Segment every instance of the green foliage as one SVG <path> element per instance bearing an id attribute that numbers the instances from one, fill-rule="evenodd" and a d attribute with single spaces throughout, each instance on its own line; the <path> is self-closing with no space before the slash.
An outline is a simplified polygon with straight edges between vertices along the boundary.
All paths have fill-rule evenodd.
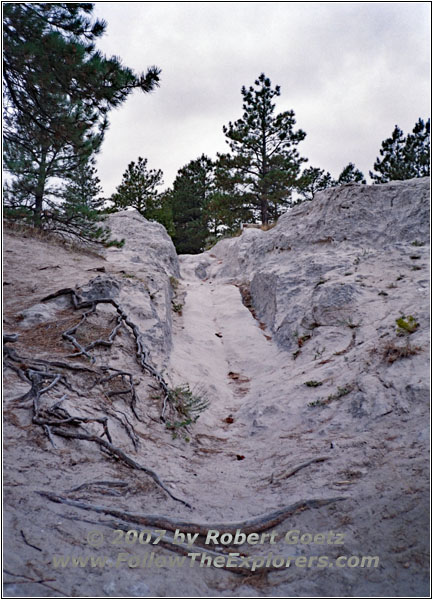
<path id="1" fill-rule="evenodd" d="M 7 3 L 4 7 L 4 167 L 13 176 L 10 186 L 15 198 L 7 198 L 7 211 L 16 209 L 19 202 L 28 211 L 32 211 L 32 220 L 35 225 L 44 226 L 42 211 L 47 208 L 54 210 L 58 204 L 61 190 L 52 183 L 68 178 L 69 174 L 81 168 L 100 147 L 108 124 L 107 114 L 113 108 L 121 105 L 135 88 L 149 93 L 159 82 L 159 70 L 152 66 L 145 74 L 136 75 L 129 69 L 123 66 L 118 58 L 107 58 L 95 49 L 95 43 L 105 30 L 105 22 L 90 19 L 94 5 L 87 3 L 37 3 Z"/>
<path id="2" fill-rule="evenodd" d="M 166 191 L 158 195 L 157 207 L 153 210 L 153 215 L 154 220 L 158 222 L 164 226 L 168 234 L 173 238 L 175 232 L 172 209 L 170 197 L 169 192 Z"/>
<path id="3" fill-rule="evenodd" d="M 275 107 L 274 98 L 280 96 L 280 87 L 271 88 L 271 80 L 262 73 L 250 88 L 242 87 L 243 107 L 243 117 L 222 127 L 232 154 L 220 156 L 227 168 L 227 185 L 234 186 L 242 200 L 243 205 L 253 211 L 254 217 L 258 216 L 265 225 L 272 216 L 275 220 L 284 208 L 290 205 L 292 191 L 295 186 L 301 165 L 306 159 L 300 157 L 296 147 L 306 136 L 304 131 L 295 129 L 295 115 L 293 110 L 283 112 L 275 115 Z"/>
<path id="4" fill-rule="evenodd" d="M 305 385 L 308 387 L 318 387 L 322 385 L 324 383 L 319 381 L 309 380 L 311 381 L 304 382 L 304 386 Z"/>
<path id="5" fill-rule="evenodd" d="M 179 314 L 181 314 L 182 313 L 183 305 L 184 304 L 172 302 L 172 305 L 173 311 Z"/>
<path id="6" fill-rule="evenodd" d="M 115 193 L 109 199 L 112 204 L 109 211 L 118 211 L 130 208 L 134 208 L 143 216 L 148 219 L 156 219 L 159 209 L 161 209 L 160 197 L 158 196 L 157 187 L 163 183 L 162 179 L 163 175 L 162 170 L 147 169 L 147 159 L 139 157 L 137 163 L 133 161 L 129 164 L 125 172 L 122 177 L 122 182 L 117 188 Z"/>
<path id="7" fill-rule="evenodd" d="M 405 137 L 403 131 L 396 125 L 390 138 L 383 141 L 380 151 L 380 156 L 376 160 L 373 167 L 376 173 L 370 172 L 370 176 L 375 183 L 386 183 L 393 180 L 403 180 L 430 175 L 430 118 L 425 122 L 420 118 L 415 125 L 413 131 Z"/>
<path id="8" fill-rule="evenodd" d="M 405 335 L 410 334 L 414 332 L 419 328 L 419 324 L 416 320 L 411 314 L 406 317 L 406 315 L 396 319 L 397 329 L 397 335 Z"/>
<path id="9" fill-rule="evenodd" d="M 337 180 L 333 179 L 329 172 L 319 168 L 309 167 L 304 170 L 297 181 L 297 190 L 299 197 L 293 204 L 297 204 L 305 200 L 312 200 L 317 192 L 348 183 L 356 182 L 365 184 L 366 182 L 361 171 L 357 169 L 353 163 L 349 163 L 341 172 Z"/>
<path id="10" fill-rule="evenodd" d="M 322 356 L 326 350 L 326 347 L 320 348 L 318 347 L 320 346 L 316 346 L 316 347 L 314 350 L 314 356 L 313 360 L 317 360 L 317 359 L 322 357 Z"/>
<path id="11" fill-rule="evenodd" d="M 120 247 L 124 245 L 124 240 L 111 240 L 110 230 L 103 223 L 106 217 L 103 211 L 104 200 L 100 195 L 102 191 L 99 179 L 96 174 L 96 170 L 93 159 L 68 174 L 63 190 L 63 202 L 52 218 L 51 223 L 47 223 L 47 227 L 54 231 L 70 237 L 74 237 L 84 240 L 102 243 L 109 247 L 113 246 Z"/>
<path id="12" fill-rule="evenodd" d="M 322 400 L 316 400 L 311 402 L 310 403 L 309 401 L 308 406 L 313 407 L 317 406 L 321 406 L 325 405 L 325 402 Z"/>
<path id="13" fill-rule="evenodd" d="M 241 178 L 235 174 L 231 168 L 231 157 L 228 155 L 219 155 L 214 165 L 213 187 L 206 204 L 206 214 L 207 226 L 210 233 L 216 240 L 236 234 L 241 228 L 243 223 L 253 223 L 255 220 L 252 208 L 246 201 L 245 194 L 240 190 Z"/>
<path id="14" fill-rule="evenodd" d="M 336 185 L 341 185 L 349 183 L 357 183 L 366 184 L 366 181 L 362 172 L 358 169 L 357 169 L 353 163 L 349 162 L 347 166 L 343 169 L 336 182 Z"/>
<path id="15" fill-rule="evenodd" d="M 169 278 L 171 286 L 172 287 L 174 292 L 176 292 L 179 286 L 179 281 L 176 277 L 172 276 L 169 277 Z"/>
<path id="16" fill-rule="evenodd" d="M 197 159 L 191 161 L 185 166 L 179 170 L 172 188 L 168 193 L 172 213 L 174 229 L 173 241 L 179 254 L 193 254 L 201 252 L 204 248 L 206 239 L 208 235 L 208 222 L 209 216 L 207 209 L 209 201 L 214 191 L 214 174 L 212 161 L 204 154 Z"/>
<path id="17" fill-rule="evenodd" d="M 333 395 L 328 397 L 328 399 L 337 399 L 342 397 L 348 394 L 353 390 L 353 386 L 351 385 L 347 385 L 343 387 L 338 387 L 337 392 L 337 393 Z"/>
<path id="18" fill-rule="evenodd" d="M 183 384 L 169 391 L 169 402 L 172 407 L 180 418 L 166 421 L 166 428 L 172 431 L 173 438 L 175 438 L 181 433 L 186 441 L 190 440 L 184 433 L 189 432 L 188 427 L 196 422 L 201 414 L 208 407 L 209 402 L 200 395 L 193 392 L 190 388 L 189 384 Z"/>
<path id="19" fill-rule="evenodd" d="M 325 406 L 334 400 L 341 398 L 350 393 L 354 389 L 352 384 L 348 384 L 343 387 L 338 387 L 337 392 L 334 394 L 329 395 L 326 399 L 321 400 L 317 400 L 309 403 L 308 405 L 312 407 L 319 406 Z"/>
<path id="20" fill-rule="evenodd" d="M 306 334 L 302 336 L 298 336 L 297 331 L 295 336 L 297 339 L 297 343 L 299 348 L 301 348 L 305 343 L 307 341 L 311 339 L 311 334 Z"/>
<path id="21" fill-rule="evenodd" d="M 318 168 L 310 167 L 303 171 L 296 184 L 297 190 L 301 197 L 296 203 L 298 203 L 303 200 L 312 200 L 317 192 L 318 192 L 333 186 L 335 183 L 330 174 L 330 173 Z"/>

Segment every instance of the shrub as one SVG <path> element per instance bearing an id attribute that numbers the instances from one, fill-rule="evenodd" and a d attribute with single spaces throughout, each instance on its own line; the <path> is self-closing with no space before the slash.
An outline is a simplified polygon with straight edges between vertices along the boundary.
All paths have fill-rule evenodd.
<path id="1" fill-rule="evenodd" d="M 208 407 L 209 403 L 207 399 L 202 395 L 195 393 L 190 389 L 189 384 L 182 384 L 169 391 L 169 402 L 179 419 L 169 420 L 166 421 L 166 428 L 172 431 L 172 435 L 175 440 L 181 431 L 185 441 L 189 441 L 189 437 L 184 433 L 189 433 L 188 426 L 194 424 L 198 419 L 201 413 Z"/>
<path id="2" fill-rule="evenodd" d="M 410 334 L 417 330 L 419 326 L 419 324 L 416 320 L 412 315 L 408 315 L 407 317 L 403 315 L 401 318 L 396 319 L 397 329 L 397 335 L 405 335 Z"/>

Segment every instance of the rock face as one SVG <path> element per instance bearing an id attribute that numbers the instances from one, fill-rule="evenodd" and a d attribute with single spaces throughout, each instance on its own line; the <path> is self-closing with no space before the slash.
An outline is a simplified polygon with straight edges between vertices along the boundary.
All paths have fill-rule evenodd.
<path id="1" fill-rule="evenodd" d="M 78 293 L 84 300 L 106 298 L 112 298 L 119 302 L 126 312 L 139 327 L 149 350 L 151 359 L 160 367 L 167 360 L 172 341 L 172 307 L 173 283 L 179 276 L 178 258 L 173 243 L 162 225 L 147 220 L 135 210 L 114 213 L 108 219 L 108 223 L 115 239 L 125 239 L 125 244 L 121 249 L 111 248 L 104 251 L 106 265 L 100 269 L 104 274 L 90 277 L 84 283 L 75 286 Z M 20 327 L 26 328 L 56 319 L 57 313 L 71 304 L 67 297 L 60 297 L 50 301 L 33 305 L 20 312 Z"/>
<path id="2" fill-rule="evenodd" d="M 124 308 L 140 323 L 155 362 L 159 363 L 162 355 L 166 357 L 171 347 L 172 323 L 172 309 L 171 302 L 173 291 L 172 282 L 179 277 L 179 267 L 178 258 L 172 241 L 162 225 L 147 220 L 135 210 L 126 210 L 111 215 L 107 221 L 114 238 L 126 240 L 122 249 L 111 248 L 106 251 L 106 258 L 109 263 L 123 272 L 122 284 L 118 299 Z"/>
<path id="3" fill-rule="evenodd" d="M 325 597 L 426 596 L 428 591 L 429 309 L 429 181 L 422 179 L 377 186 L 349 185 L 325 192 L 283 215 L 272 230 L 247 229 L 239 237 L 221 241 L 207 253 L 177 257 L 165 229 L 130 210 L 110 216 L 109 224 L 116 239 L 125 238 L 125 247 L 88 255 L 7 231 L 5 243 L 5 331 L 20 335 L 7 342 L 4 413 L 6 565 L 14 575 L 5 592 L 10 596 L 39 596 L 42 592 L 94 597 L 102 591 L 115 597 L 154 596 L 241 597 L 258 595 Z M 234 546 L 234 551 L 251 556 L 316 556 L 379 557 L 380 568 L 288 568 L 257 579 L 197 564 L 170 569 L 148 563 L 145 568 L 55 568 L 52 556 L 107 555 L 114 565 L 118 551 L 143 557 L 150 549 L 160 559 L 173 554 L 155 545 L 112 548 L 112 527 L 147 529 L 142 520 L 129 521 L 127 513 L 168 515 L 177 522 L 231 523 L 272 512 L 300 500 L 305 504 L 276 527 L 276 544 Z M 163 401 L 152 369 L 142 369 L 136 358 L 136 342 L 124 320 L 112 345 L 93 347 L 91 356 L 78 356 L 62 332 L 81 321 L 83 310 L 76 311 L 67 295 L 42 302 L 43 298 L 65 288 L 74 288 L 83 299 L 114 298 L 141 332 L 153 366 L 157 367 L 172 390 L 187 383 L 196 397 L 210 404 L 190 428 L 187 442 L 175 427 L 186 415 L 171 408 L 165 423 L 161 420 Z M 110 303 L 99 305 L 74 332 L 81 344 L 108 337 L 116 326 L 116 312 Z M 312 535 L 333 530 L 344 536 L 344 546 L 284 543 L 285 533 L 291 529 Z M 145 468 L 155 470 L 170 496 L 145 472 L 94 444 L 108 433 L 114 446 Z M 45 387 L 37 403 L 28 402 L 34 382 L 23 374 L 29 363 L 37 373 L 49 359 L 50 369 L 38 373 Z M 90 530 L 101 530 L 107 543 L 98 549 L 85 544 Z M 33 414 L 36 406 L 58 422 L 45 431 Z M 67 506 L 52 502 L 38 492 L 50 491 L 69 501 Z M 116 521 L 85 506 L 116 508 Z M 62 437 L 58 424 L 82 438 Z M 172 494 L 189 501 L 191 509 L 174 500 Z M 77 419 L 66 424 L 63 410 Z"/>
<path id="4" fill-rule="evenodd" d="M 419 265 L 424 265 L 428 255 L 429 223 L 429 178 L 373 186 L 351 184 L 322 192 L 311 202 L 305 203 L 281 216 L 276 227 L 267 232 L 255 229 L 246 229 L 240 237 L 221 241 L 210 252 L 223 261 L 222 266 L 208 273 L 226 279 L 249 281 L 253 304 L 258 316 L 272 331 L 281 345 L 294 349 L 298 338 L 320 326 L 333 327 L 367 318 L 361 307 L 374 299 L 378 305 L 389 302 L 391 293 L 386 289 L 404 288 L 409 279 L 425 296 L 427 288 L 425 272 Z M 409 310 L 402 304 L 401 311 Z"/>
<path id="5" fill-rule="evenodd" d="M 428 272 L 429 242 L 429 178 L 372 186 L 351 184 L 317 194 L 315 199 L 286 212 L 272 230 L 246 229 L 240 237 L 223 240 L 200 258 L 201 277 L 205 265 L 207 278 L 249 285 L 251 303 L 256 317 L 269 331 L 280 347 L 292 353 L 296 366 L 308 370 L 314 365 L 314 379 L 332 378 L 340 389 L 352 388 L 356 390 L 351 396 L 351 409 L 354 416 L 378 415 L 398 405 L 399 410 L 407 410 L 411 400 L 424 402 L 429 395 L 425 351 L 429 343 Z M 411 335 L 397 329 L 396 319 L 412 315 L 420 325 Z M 393 361 L 392 356 L 404 354 L 406 346 L 413 355 L 412 359 Z M 377 385 L 373 386 L 370 372 L 374 372 Z"/>

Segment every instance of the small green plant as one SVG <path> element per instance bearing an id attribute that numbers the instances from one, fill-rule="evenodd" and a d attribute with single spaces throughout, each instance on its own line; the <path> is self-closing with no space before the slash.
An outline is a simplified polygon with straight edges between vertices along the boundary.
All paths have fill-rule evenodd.
<path id="1" fill-rule="evenodd" d="M 125 239 L 120 239 L 122 240 L 111 240 L 105 243 L 104 246 L 107 248 L 113 247 L 122 248 L 125 244 Z"/>
<path id="2" fill-rule="evenodd" d="M 317 387 L 322 385 L 323 383 L 319 381 L 311 380 L 310 381 L 304 382 L 304 386 L 305 385 L 308 387 Z"/>
<path id="3" fill-rule="evenodd" d="M 326 351 L 326 347 L 323 347 L 321 350 L 317 345 L 313 352 L 315 352 L 313 360 L 317 360 L 317 359 L 322 357 L 323 353 Z"/>
<path id="4" fill-rule="evenodd" d="M 199 394 L 195 393 L 190 389 L 189 384 L 184 384 L 169 390 L 168 399 L 171 406 L 180 419 L 166 420 L 166 428 L 172 432 L 173 439 L 176 439 L 180 432 L 186 442 L 190 442 L 190 437 L 185 433 L 189 433 L 188 427 L 196 422 L 203 411 L 208 407 L 209 403 L 206 398 Z"/>
<path id="5" fill-rule="evenodd" d="M 352 386 L 348 385 L 349 386 L 342 387 L 338 387 L 336 398 L 339 398 L 344 396 L 348 394 L 353 390 Z"/>
<path id="6" fill-rule="evenodd" d="M 423 242 L 416 240 L 412 242 L 412 246 L 421 247 L 419 246 L 424 246 L 424 242 Z"/>
<path id="7" fill-rule="evenodd" d="M 296 351 L 292 353 L 293 359 L 293 360 L 297 360 L 295 359 L 300 355 L 301 351 L 299 348 L 297 351 L 296 349 Z"/>
<path id="8" fill-rule="evenodd" d="M 396 319 L 397 329 L 397 334 L 401 336 L 401 335 L 405 335 L 410 334 L 417 330 L 419 326 L 419 324 L 416 320 L 412 315 L 408 315 L 407 317 L 403 315 L 401 318 Z"/>
<path id="9" fill-rule="evenodd" d="M 179 314 L 182 314 L 183 304 L 172 302 L 172 305 L 173 311 Z"/>
<path id="10" fill-rule="evenodd" d="M 311 402 L 310 403 L 309 401 L 308 406 L 312 407 L 319 406 L 323 406 L 325 405 L 324 401 L 320 400 L 316 400 Z"/>
<path id="11" fill-rule="evenodd" d="M 311 334 L 306 334 L 306 335 L 298 337 L 297 339 L 298 347 L 301 348 L 304 344 L 307 341 L 312 338 Z"/>
<path id="12" fill-rule="evenodd" d="M 171 286 L 174 292 L 175 291 L 176 291 L 179 285 L 179 280 L 176 278 L 172 276 L 171 275 L 169 279 L 170 281 Z"/>
<path id="13" fill-rule="evenodd" d="M 349 384 L 345 385 L 347 386 L 337 388 L 337 392 L 334 394 L 329 395 L 322 403 L 327 404 L 334 400 L 341 398 L 353 391 L 353 385 Z"/>

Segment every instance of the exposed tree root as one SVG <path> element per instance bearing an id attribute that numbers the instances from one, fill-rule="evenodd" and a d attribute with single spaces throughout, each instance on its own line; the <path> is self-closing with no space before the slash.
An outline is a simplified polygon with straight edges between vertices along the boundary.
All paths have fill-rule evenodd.
<path id="1" fill-rule="evenodd" d="M 62 335 L 69 335 L 70 340 L 79 351 L 79 352 L 70 356 L 85 355 L 94 360 L 88 353 L 91 345 L 85 348 L 81 346 L 72 334 L 77 330 L 81 323 L 87 319 L 87 315 L 95 311 L 97 304 L 111 304 L 115 309 L 117 313 L 117 324 L 110 334 L 108 341 L 98 340 L 92 344 L 99 345 L 111 345 L 115 335 L 122 323 L 130 329 L 135 340 L 136 346 L 136 356 L 138 364 L 155 379 L 162 393 L 163 405 L 160 417 L 163 422 L 165 422 L 165 413 L 170 397 L 169 387 L 162 375 L 148 360 L 149 352 L 145 346 L 143 337 L 135 323 L 131 321 L 118 302 L 111 298 L 101 298 L 86 300 L 80 297 L 73 288 L 65 288 L 43 298 L 42 302 L 66 295 L 70 296 L 75 309 L 91 308 L 89 312 L 84 313 L 80 322 Z"/>
<path id="2" fill-rule="evenodd" d="M 12 572 L 7 569 L 4 569 L 4 574 L 11 575 L 15 577 L 22 578 L 23 581 L 18 580 L 10 581 L 3 581 L 3 585 L 12 585 L 34 583 L 39 584 L 48 588 L 62 595 L 63 596 L 67 597 L 67 594 L 60 590 L 52 586 L 47 584 L 46 582 L 52 582 L 57 580 L 53 578 L 45 579 L 35 579 L 26 575 L 16 574 Z"/>
<path id="3" fill-rule="evenodd" d="M 97 443 L 100 447 L 132 468 L 144 472 L 173 499 L 191 508 L 189 503 L 175 496 L 163 483 L 155 471 L 139 464 L 122 450 L 114 446 L 108 428 L 108 417 L 84 417 L 72 415 L 66 410 L 60 406 L 63 398 L 52 406 L 47 408 L 41 408 L 40 403 L 41 396 L 54 388 L 57 384 L 62 384 L 72 390 L 65 374 L 60 372 L 49 369 L 52 361 L 44 361 L 41 366 L 46 370 L 41 370 L 40 361 L 22 357 L 17 354 L 15 350 L 4 345 L 4 354 L 6 365 L 10 367 L 25 381 L 31 384 L 30 390 L 15 400 L 19 402 L 29 401 L 33 407 L 33 423 L 41 426 L 48 437 L 51 444 L 55 447 L 53 435 L 71 439 L 79 439 Z M 77 429 L 85 423 L 97 422 L 103 425 L 103 434 L 108 440 L 86 431 L 77 431 Z M 98 371 L 90 369 L 92 373 L 99 375 Z M 67 362 L 61 367 L 68 368 Z M 75 430 L 66 429 L 65 426 L 71 427 Z"/>
<path id="4" fill-rule="evenodd" d="M 87 482 L 75 487 L 68 490 L 68 493 L 76 492 L 90 488 L 94 486 L 101 487 L 116 487 L 125 488 L 129 486 L 129 482 L 120 481 L 114 480 L 116 481 L 108 481 L 102 480 L 100 481 Z"/>
<path id="5" fill-rule="evenodd" d="M 42 552 L 42 549 L 29 542 L 26 538 L 23 530 L 21 529 L 20 528 L 20 533 L 23 540 L 24 540 L 25 544 L 39 551 L 40 552 Z"/>
<path id="6" fill-rule="evenodd" d="M 104 371 L 115 371 L 114 373 L 104 378 L 102 378 L 94 384 L 100 384 L 102 385 L 108 382 L 117 377 L 121 377 L 122 382 L 125 383 L 125 378 L 127 378 L 129 382 L 129 387 L 122 390 L 114 391 L 110 391 L 106 393 L 106 396 L 109 397 L 116 395 L 122 395 L 131 394 L 131 398 L 130 407 L 132 412 L 137 419 L 137 420 L 141 420 L 137 414 L 136 409 L 137 399 L 137 395 L 133 379 L 133 375 L 131 373 L 113 368 L 114 367 L 104 366 L 100 368 Z"/>
<path id="7" fill-rule="evenodd" d="M 330 459 L 330 457 L 316 457 L 318 458 L 313 458 L 300 464 L 286 472 L 282 473 L 278 475 L 272 479 L 281 480 L 286 479 L 292 476 L 302 469 L 305 468 L 314 463 L 318 463 L 326 461 Z"/>
<path id="8" fill-rule="evenodd" d="M 157 527 L 172 531 L 179 529 L 185 533 L 196 533 L 206 537 L 208 530 L 213 529 L 234 534 L 238 528 L 245 534 L 262 532 L 276 526 L 293 514 L 302 510 L 318 508 L 347 499 L 343 497 L 338 497 L 323 499 L 311 499 L 301 500 L 295 503 L 269 513 L 238 522 L 224 523 L 196 523 L 178 520 L 167 516 L 147 514 L 139 514 L 99 505 L 84 503 L 50 492 L 40 491 L 39 494 L 54 502 L 65 504 L 81 509 L 105 514 L 120 518 L 126 521 L 149 527 Z"/>
<path id="9" fill-rule="evenodd" d="M 155 481 L 156 484 L 160 487 L 173 499 L 181 503 L 190 508 L 192 507 L 189 503 L 175 496 L 163 483 L 155 471 L 146 467 L 142 466 L 120 449 L 115 447 L 113 444 L 98 436 L 86 433 L 76 432 L 56 428 L 52 430 L 55 435 L 71 439 L 78 439 L 97 443 L 130 467 L 144 472 Z"/>
<path id="10" fill-rule="evenodd" d="M 204 538 L 210 529 L 214 529 L 225 532 L 235 534 L 238 529 L 245 534 L 261 532 L 274 527 L 296 512 L 310 508 L 316 508 L 347 499 L 343 497 L 325 499 L 316 499 L 302 500 L 284 508 L 250 519 L 233 523 L 213 523 L 205 524 L 177 521 L 169 517 L 160 515 L 142 515 L 98 505 L 85 503 L 67 498 L 51 492 L 40 491 L 39 494 L 54 502 L 67 505 L 88 511 L 92 511 L 109 515 L 119 518 L 124 521 L 151 527 L 162 528 L 169 531 L 180 530 L 184 533 L 197 533 Z M 226 566 L 227 554 L 209 549 L 207 546 L 203 546 L 174 543 L 172 538 L 166 535 L 160 536 L 150 532 L 152 542 L 158 540 L 159 545 L 173 551 L 187 556 L 193 553 L 204 553 L 212 558 L 223 557 L 222 568 L 234 573 L 249 576 L 254 574 L 250 568 L 239 566 Z M 276 567 L 261 567 L 255 574 L 261 574 L 280 569 Z M 114 528 L 124 528 L 123 524 L 115 523 Z M 251 557 L 242 557 L 247 561 Z"/>

